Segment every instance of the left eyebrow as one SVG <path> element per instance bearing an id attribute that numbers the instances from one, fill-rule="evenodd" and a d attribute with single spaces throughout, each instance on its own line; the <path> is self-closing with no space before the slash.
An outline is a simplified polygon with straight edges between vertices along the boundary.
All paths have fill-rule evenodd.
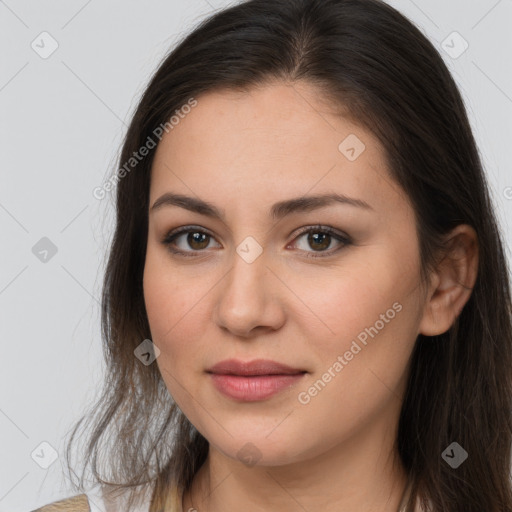
<path id="1" fill-rule="evenodd" d="M 334 204 L 342 204 L 364 209 L 374 211 L 373 207 L 363 200 L 346 196 L 342 194 L 332 193 L 328 194 L 305 196 L 290 199 L 278 202 L 271 207 L 270 214 L 273 219 L 280 219 L 290 214 L 311 211 Z M 166 193 L 159 197 L 150 208 L 150 212 L 155 211 L 165 206 L 177 206 L 199 214 L 225 221 L 225 212 L 214 205 L 200 199 L 180 194 Z"/>

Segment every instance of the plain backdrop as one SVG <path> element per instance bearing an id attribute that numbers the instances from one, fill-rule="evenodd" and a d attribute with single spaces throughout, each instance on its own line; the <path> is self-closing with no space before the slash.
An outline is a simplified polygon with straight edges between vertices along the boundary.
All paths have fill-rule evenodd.
<path id="1" fill-rule="evenodd" d="M 129 118 L 149 77 L 168 50 L 197 23 L 214 10 L 230 4 L 224 0 L 88 0 L 48 0 L 44 1 L 0 0 L 0 224 L 1 228 L 0 255 L 0 512 L 26 512 L 54 500 L 69 496 L 71 491 L 62 474 L 63 439 L 91 399 L 97 394 L 103 373 L 99 317 L 99 302 L 106 252 L 113 228 L 112 193 L 100 201 L 91 194 L 115 169 L 116 158 Z M 482 155 L 510 256 L 512 199 L 511 147 L 512 109 L 511 35 L 512 7 L 511 0 L 394 0 L 389 3 L 415 22 L 443 55 L 463 94 Z"/>

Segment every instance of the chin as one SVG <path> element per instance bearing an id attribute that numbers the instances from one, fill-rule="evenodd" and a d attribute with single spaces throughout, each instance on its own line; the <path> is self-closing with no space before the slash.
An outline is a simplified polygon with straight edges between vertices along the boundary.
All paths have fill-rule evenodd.
<path id="1" fill-rule="evenodd" d="M 222 436 L 222 439 L 211 439 L 210 444 L 227 457 L 240 462 L 248 467 L 259 466 L 282 466 L 293 463 L 298 462 L 307 458 L 306 451 L 313 451 L 314 447 L 304 446 L 304 436 L 298 439 L 292 437 L 284 430 L 279 435 L 275 435 L 275 432 L 269 435 L 272 429 L 266 429 L 248 434 L 247 430 L 242 429 L 238 433 L 231 430 L 233 437 L 228 434 Z"/>

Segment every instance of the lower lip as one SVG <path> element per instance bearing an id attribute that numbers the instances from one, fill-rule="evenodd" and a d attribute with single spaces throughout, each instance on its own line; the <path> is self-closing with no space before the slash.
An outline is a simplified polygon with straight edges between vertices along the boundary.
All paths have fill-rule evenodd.
<path id="1" fill-rule="evenodd" d="M 285 389 L 290 387 L 297 383 L 305 374 L 301 373 L 299 374 L 287 374 L 273 375 L 251 376 L 243 376 L 220 374 L 211 374 L 214 386 L 223 394 L 233 399 L 243 401 L 258 401 L 266 399 Z"/>

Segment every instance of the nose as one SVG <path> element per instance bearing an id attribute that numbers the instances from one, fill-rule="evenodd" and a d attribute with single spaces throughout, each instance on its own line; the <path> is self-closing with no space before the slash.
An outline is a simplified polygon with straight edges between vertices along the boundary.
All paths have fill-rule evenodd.
<path id="1" fill-rule="evenodd" d="M 285 318 L 284 305 L 280 299 L 283 285 L 270 268 L 264 251 L 260 256 L 250 263 L 234 251 L 232 267 L 218 285 L 218 294 L 214 311 L 214 322 L 222 329 L 228 331 L 236 337 L 251 338 L 264 332 L 277 330 L 284 324 Z"/>

